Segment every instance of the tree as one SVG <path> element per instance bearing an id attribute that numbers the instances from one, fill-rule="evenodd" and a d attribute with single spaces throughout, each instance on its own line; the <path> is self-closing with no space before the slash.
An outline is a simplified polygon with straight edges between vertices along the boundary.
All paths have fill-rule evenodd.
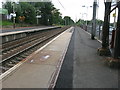
<path id="1" fill-rule="evenodd" d="M 3 5 L 6 7 L 4 8 L 8 10 L 8 14 L 13 13 L 13 7 L 11 2 L 7 2 Z"/>
<path id="2" fill-rule="evenodd" d="M 59 9 L 54 8 L 52 12 L 53 19 L 53 23 L 58 25 L 62 23 L 62 19 L 61 14 L 59 11 Z"/>
<path id="3" fill-rule="evenodd" d="M 41 11 L 40 12 L 41 18 L 39 19 L 40 23 L 41 24 L 46 25 L 50 25 L 54 24 L 58 25 L 63 23 L 63 18 L 62 20 L 61 13 L 60 13 L 58 8 L 57 10 L 51 2 L 38 2 L 36 3 L 31 3 L 36 9 L 37 10 Z"/>
<path id="4" fill-rule="evenodd" d="M 98 49 L 100 55 L 110 55 L 109 44 L 109 28 L 110 16 L 111 6 L 111 2 L 104 1 L 106 2 L 104 2 L 105 5 L 105 9 L 104 20 L 102 32 L 102 47 Z"/>
<path id="5" fill-rule="evenodd" d="M 34 4 L 34 5 L 37 11 L 38 9 L 41 13 L 40 12 L 41 18 L 40 19 L 40 23 L 44 25 L 52 25 L 53 24 L 52 11 L 54 8 L 53 4 L 50 2 L 38 2 Z"/>
<path id="6" fill-rule="evenodd" d="M 70 25 L 74 24 L 74 21 L 70 18 L 72 17 L 66 16 L 62 19 L 64 20 L 64 24 L 66 25 Z"/>
<path id="7" fill-rule="evenodd" d="M 25 16 L 25 22 L 31 24 L 35 24 L 36 22 L 36 15 L 35 8 L 33 6 L 26 2 L 20 2 L 21 10 L 21 15 L 24 16 Z"/>
<path id="8" fill-rule="evenodd" d="M 105 23 L 101 20 L 97 19 L 96 22 L 98 24 L 102 24 Z"/>
<path id="9" fill-rule="evenodd" d="M 8 11 L 9 16 L 12 12 L 13 14 L 13 2 L 8 2 L 4 3 L 5 10 L 6 8 Z M 13 17 L 12 16 L 11 21 L 13 21 Z"/>
<path id="10" fill-rule="evenodd" d="M 15 3 L 15 8 L 16 6 L 15 11 L 16 15 L 17 15 L 16 19 L 17 23 L 19 21 L 19 17 L 21 16 L 25 16 L 25 23 L 31 24 L 35 24 L 37 19 L 40 22 L 39 23 L 39 24 L 46 25 L 54 25 L 52 24 L 59 25 L 64 23 L 64 22 L 62 18 L 61 13 L 60 13 L 58 8 L 57 10 L 51 2 L 21 2 L 18 4 Z M 12 3 L 10 2 L 8 3 L 7 1 L 6 6 L 7 10 L 8 8 L 9 14 L 13 11 Z M 41 15 L 41 17 L 42 18 L 36 19 L 37 14 L 38 15 Z M 70 19 L 71 21 L 69 22 L 72 22 L 72 20 Z"/>
<path id="11" fill-rule="evenodd" d="M 86 24 L 87 21 L 87 25 L 92 23 L 92 21 L 79 19 L 76 23 L 76 24 L 81 26 L 82 25 Z"/>
<path id="12" fill-rule="evenodd" d="M 25 23 L 34 24 L 36 20 L 36 16 L 35 9 L 33 6 L 26 2 L 21 2 L 17 4 L 14 2 L 14 9 L 13 6 L 13 2 L 6 2 L 5 5 L 6 10 L 7 9 L 9 14 L 12 13 L 13 13 L 13 8 L 16 14 L 16 20 L 18 23 L 19 19 L 18 17 L 21 16 L 25 16 Z"/>

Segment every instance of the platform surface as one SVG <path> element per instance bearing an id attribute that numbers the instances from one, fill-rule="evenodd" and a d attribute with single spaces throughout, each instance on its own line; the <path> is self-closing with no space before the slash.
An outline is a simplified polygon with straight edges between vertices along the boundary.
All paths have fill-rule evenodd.
<path id="1" fill-rule="evenodd" d="M 120 74 L 120 70 L 114 68 L 110 68 L 109 66 L 105 64 L 105 61 L 106 57 L 104 56 L 99 56 L 97 53 L 97 49 L 101 47 L 101 43 L 96 40 L 91 40 L 90 35 L 85 31 L 79 27 L 75 27 L 74 29 L 74 33 L 73 34 L 69 45 L 68 50 L 65 57 L 61 70 L 59 76 L 57 80 L 56 88 L 70 88 L 69 90 L 73 90 L 71 88 L 77 88 L 81 90 L 101 90 L 119 90 L 113 88 L 119 88 L 119 89 L 120 90 Z M 56 90 L 58 89 L 54 89 Z M 106 89 L 107 88 L 109 89 Z"/>
<path id="2" fill-rule="evenodd" d="M 40 26 L 42 27 L 38 27 L 34 28 L 36 27 L 32 28 L 26 28 L 14 29 L 6 30 L 2 30 L 2 32 L 0 32 L 0 36 L 11 35 L 12 34 L 16 34 L 23 33 L 36 31 L 48 29 L 52 29 L 57 27 L 59 26 L 51 26 L 47 27 L 49 26 L 44 27 Z"/>
<path id="3" fill-rule="evenodd" d="M 14 73 L 10 75 L 4 80 L 3 79 L 2 86 L 4 88 L 48 88 L 51 82 L 52 78 L 53 77 L 55 72 L 56 72 L 57 66 L 63 56 L 65 54 L 66 50 L 68 47 L 73 31 L 71 33 L 71 30 L 73 30 L 73 27 L 71 27 L 61 34 L 49 44 L 44 48 L 42 50 L 38 50 L 36 51 L 37 53 L 35 54 L 19 67 Z"/>

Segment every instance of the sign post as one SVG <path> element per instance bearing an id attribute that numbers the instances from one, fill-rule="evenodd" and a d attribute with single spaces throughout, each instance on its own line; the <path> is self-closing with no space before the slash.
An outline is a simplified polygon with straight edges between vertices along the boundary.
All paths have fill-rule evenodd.
<path id="1" fill-rule="evenodd" d="M 38 19 L 41 18 L 41 15 L 38 15 L 36 16 L 37 20 L 37 26 L 39 22 Z"/>
<path id="2" fill-rule="evenodd" d="M 14 11 L 13 16 L 13 28 L 15 28 L 15 19 L 16 15 Z"/>
<path id="3" fill-rule="evenodd" d="M 114 22 L 114 30 L 116 27 L 116 9 L 114 14 L 113 12 Z"/>

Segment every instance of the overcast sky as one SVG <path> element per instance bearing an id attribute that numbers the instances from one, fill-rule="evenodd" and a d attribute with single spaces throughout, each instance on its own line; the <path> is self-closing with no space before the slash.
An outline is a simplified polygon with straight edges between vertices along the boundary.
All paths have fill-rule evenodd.
<path id="1" fill-rule="evenodd" d="M 60 13 L 61 11 L 63 18 L 65 16 L 69 16 L 75 21 L 81 18 L 82 19 L 87 20 L 85 19 L 90 20 L 92 19 L 93 7 L 89 7 L 92 6 L 93 6 L 93 0 L 52 0 L 52 2 L 55 6 L 56 8 L 60 9 Z M 104 20 L 104 0 L 98 0 L 98 6 L 97 15 L 97 19 Z M 115 21 L 114 20 L 113 16 L 112 18 L 112 13 L 111 16 L 111 22 Z M 85 7 L 81 7 L 84 6 L 85 5 Z M 86 13 L 88 14 L 85 14 Z"/>

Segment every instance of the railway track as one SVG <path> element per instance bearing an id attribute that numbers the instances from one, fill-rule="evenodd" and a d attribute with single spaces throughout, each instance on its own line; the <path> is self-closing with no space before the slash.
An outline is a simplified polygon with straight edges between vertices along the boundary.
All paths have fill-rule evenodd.
<path id="1" fill-rule="evenodd" d="M 2 72 L 1 73 L 1 74 L 8 70 L 15 65 L 25 58 L 38 49 L 50 40 L 56 36 L 64 31 L 68 28 L 70 27 L 64 27 L 62 28 L 51 30 L 43 31 L 33 35 L 29 36 L 25 38 L 20 39 L 6 43 L 5 42 L 2 46 L 1 52 L 2 50 L 1 56 L 2 54 L 2 61 L 0 61 L 0 68 Z"/>

